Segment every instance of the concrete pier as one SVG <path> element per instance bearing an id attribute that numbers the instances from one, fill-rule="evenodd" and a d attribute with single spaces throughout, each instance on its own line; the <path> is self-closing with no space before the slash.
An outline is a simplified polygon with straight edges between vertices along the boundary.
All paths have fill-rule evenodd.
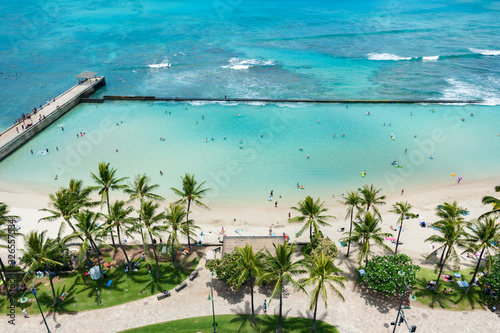
<path id="1" fill-rule="evenodd" d="M 37 109 L 36 114 L 27 110 L 23 113 L 27 114 L 30 113 L 30 117 L 12 126 L 0 134 L 0 162 L 9 155 L 58 119 L 67 112 L 80 103 L 81 98 L 89 97 L 100 87 L 106 85 L 104 76 L 95 76 L 83 80 L 79 80 L 79 83 L 58 96 L 50 102 Z"/>

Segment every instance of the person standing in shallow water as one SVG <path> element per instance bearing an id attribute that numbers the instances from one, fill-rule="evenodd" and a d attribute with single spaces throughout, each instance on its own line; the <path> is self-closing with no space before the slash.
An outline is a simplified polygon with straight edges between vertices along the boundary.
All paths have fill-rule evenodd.
<path id="1" fill-rule="evenodd" d="M 275 208 L 276 208 L 278 203 L 277 202 L 276 200 L 275 204 Z"/>

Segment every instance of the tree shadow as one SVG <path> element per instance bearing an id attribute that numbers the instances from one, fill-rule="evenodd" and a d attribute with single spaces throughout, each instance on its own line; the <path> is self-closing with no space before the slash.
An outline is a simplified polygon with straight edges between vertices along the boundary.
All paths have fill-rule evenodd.
<path id="1" fill-rule="evenodd" d="M 354 289 L 365 300 L 365 304 L 372 307 L 377 309 L 381 313 L 386 314 L 390 312 L 398 309 L 402 297 L 397 295 L 393 296 L 388 296 L 383 293 L 374 291 L 368 287 L 366 283 L 363 282 L 356 285 Z M 407 293 L 406 298 L 404 303 L 409 304 L 409 295 Z"/>
<path id="2" fill-rule="evenodd" d="M 242 302 L 244 298 L 246 293 L 250 293 L 250 287 L 243 286 L 238 290 L 229 286 L 229 285 L 224 282 L 217 279 L 212 279 L 213 287 L 216 292 L 218 296 L 222 298 L 232 305 Z M 210 280 L 206 284 L 208 292 L 210 292 Z"/>
<path id="3" fill-rule="evenodd" d="M 449 300 L 445 297 L 446 295 L 439 291 L 434 291 L 433 289 L 429 289 L 425 288 L 416 288 L 414 293 L 417 298 L 425 297 L 430 299 L 428 306 L 433 309 L 437 307 L 444 309 L 447 307 L 444 305 L 449 303 Z M 422 286 L 427 286 L 427 280 L 423 277 L 421 278 L 417 278 L 417 285 Z M 438 287 L 439 290 L 439 284 Z"/>

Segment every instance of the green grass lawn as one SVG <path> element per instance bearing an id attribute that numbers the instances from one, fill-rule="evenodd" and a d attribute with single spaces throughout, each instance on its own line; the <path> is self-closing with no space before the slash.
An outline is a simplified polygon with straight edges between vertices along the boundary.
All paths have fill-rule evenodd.
<path id="1" fill-rule="evenodd" d="M 155 261 L 141 261 L 139 271 L 125 273 L 121 265 L 115 268 L 110 268 L 106 279 L 92 280 L 89 276 L 85 277 L 83 273 L 76 271 L 72 273 L 62 273 L 53 280 L 57 298 L 64 292 L 68 294 L 67 298 L 63 301 L 58 301 L 56 307 L 51 307 L 53 300 L 48 277 L 37 280 L 35 287 L 37 291 L 38 299 L 44 312 L 50 311 L 58 313 L 73 312 L 108 307 L 132 301 L 150 296 L 166 290 L 170 290 L 188 277 L 198 264 L 200 257 L 193 255 L 183 257 L 178 269 L 174 269 L 172 262 L 160 262 L 160 280 L 155 282 Z M 27 308 L 29 313 L 39 313 L 33 294 L 28 291 L 25 296 L 31 300 L 23 304 L 16 302 L 19 308 Z M 3 294 L 0 298 L 0 313 L 7 313 L 9 303 Z M 100 290 L 100 295 L 103 305 L 98 304 L 96 287 Z M 154 270 L 149 274 L 146 267 L 149 262 Z M 23 293 L 17 293 L 14 298 L 19 300 Z M 105 286 L 109 279 L 113 281 L 110 287 Z M 106 261 L 110 260 L 109 254 L 105 256 Z M 32 282 L 26 285 L 31 286 Z"/>
<path id="2" fill-rule="evenodd" d="M 266 333 L 275 331 L 278 323 L 278 316 L 256 315 L 257 322 L 252 325 L 251 320 L 251 315 L 216 315 L 217 328 L 217 332 L 222 333 L 230 332 L 249 333 L 259 332 Z M 165 332 L 188 333 L 198 332 L 209 333 L 213 333 L 213 321 L 212 316 L 206 316 L 173 321 L 150 325 L 127 330 L 121 332 L 132 333 L 148 333 Z M 310 331 L 312 324 L 312 319 L 290 317 L 283 320 L 283 332 L 294 333 L 301 333 Z M 339 331 L 333 326 L 327 323 L 320 321 L 316 321 L 316 332 L 323 333 L 338 333 Z"/>
<path id="3" fill-rule="evenodd" d="M 415 289 L 414 293 L 417 298 L 417 301 L 432 308 L 441 308 L 461 311 L 466 310 L 480 309 L 485 308 L 481 299 L 482 291 L 479 287 L 475 286 L 472 287 L 467 294 L 465 292 L 466 288 L 460 288 L 455 281 L 449 282 L 440 279 L 437 292 L 432 291 L 425 288 L 429 280 L 436 280 L 438 272 L 430 268 L 421 267 L 420 271 L 417 274 L 417 286 Z M 461 277 L 470 283 L 474 270 L 473 268 L 460 270 Z M 446 294 L 442 292 L 445 289 L 455 288 L 452 294 Z M 443 274 L 448 275 L 452 275 L 456 272 L 447 271 L 443 271 Z"/>

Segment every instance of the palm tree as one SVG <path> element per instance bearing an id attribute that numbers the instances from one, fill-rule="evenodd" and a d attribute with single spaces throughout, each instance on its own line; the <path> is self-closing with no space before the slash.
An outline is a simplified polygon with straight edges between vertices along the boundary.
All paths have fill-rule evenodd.
<path id="1" fill-rule="evenodd" d="M 180 245 L 178 232 L 183 229 L 184 225 L 188 225 L 193 221 L 189 220 L 184 220 L 188 213 L 185 209 L 184 206 L 179 203 L 170 203 L 169 207 L 165 209 L 165 218 L 167 226 L 172 229 L 168 231 L 171 235 L 171 251 L 172 259 L 174 263 L 174 267 L 178 267 L 177 266 L 175 247 L 176 245 Z"/>
<path id="2" fill-rule="evenodd" d="M 64 238 L 63 243 L 66 243 L 74 239 L 79 239 L 81 242 L 78 254 L 78 262 L 81 264 L 85 262 L 89 249 L 93 250 L 97 258 L 99 265 L 101 276 L 103 276 L 103 271 L 101 257 L 100 258 L 101 253 L 97 244 L 98 241 L 100 241 L 103 234 L 103 229 L 100 224 L 101 214 L 86 210 L 80 212 L 74 216 L 77 223 L 75 225 L 75 231 Z"/>
<path id="3" fill-rule="evenodd" d="M 1 202 L 0 203 L 0 239 L 7 241 L 8 241 L 9 235 L 13 235 L 12 231 L 13 233 L 12 227 L 9 227 L 9 225 L 12 225 L 13 221 L 19 218 L 19 216 L 9 215 L 9 208 L 5 203 Z M 1 247 L 5 247 L 7 246 L 1 245 Z M 17 231 L 16 234 L 18 234 Z"/>
<path id="4" fill-rule="evenodd" d="M 23 253 L 22 261 L 28 269 L 26 273 L 30 275 L 41 269 L 47 271 L 53 295 L 53 302 L 52 306 L 56 305 L 57 300 L 51 274 L 51 267 L 55 266 L 63 266 L 63 263 L 56 260 L 63 250 L 64 246 L 55 239 L 46 238 L 46 231 L 38 233 L 37 231 L 33 231 L 28 235 L 24 235 L 25 243 L 25 249 L 20 249 Z"/>
<path id="5" fill-rule="evenodd" d="M 401 231 L 403 227 L 404 218 L 407 217 L 413 217 L 417 216 L 409 211 L 414 207 L 406 201 L 407 202 L 396 202 L 393 206 L 392 205 L 393 209 L 388 211 L 399 215 L 399 218 L 397 224 L 399 224 L 400 225 L 396 243 L 396 246 L 394 254 L 397 254 L 397 251 L 399 243 Z"/>
<path id="6" fill-rule="evenodd" d="M 489 216 L 493 214 L 499 214 L 500 212 L 500 199 L 492 196 L 487 196 L 483 197 L 482 202 L 484 204 L 489 204 L 493 205 L 492 210 L 483 214 L 478 218 L 481 219 L 488 216 Z M 495 192 L 500 192 L 500 185 L 495 186 Z"/>
<path id="7" fill-rule="evenodd" d="M 286 242 L 283 244 L 273 244 L 275 251 L 275 255 L 273 255 L 266 249 L 265 267 L 257 282 L 260 283 L 263 281 L 274 281 L 275 283 L 273 291 L 270 297 L 269 305 L 271 303 L 272 299 L 279 295 L 280 304 L 279 307 L 279 318 L 278 327 L 276 332 L 281 333 L 282 329 L 282 311 L 283 299 L 282 301 L 283 288 L 286 283 L 290 283 L 294 288 L 304 291 L 304 289 L 300 283 L 294 279 L 294 276 L 305 272 L 303 267 L 305 263 L 301 260 L 297 261 L 292 261 L 292 255 L 296 245 Z"/>
<path id="8" fill-rule="evenodd" d="M 98 191 L 98 193 L 101 197 L 100 201 L 102 206 L 104 202 L 106 202 L 108 215 L 110 215 L 110 205 L 109 192 L 112 190 L 123 189 L 127 186 L 121 183 L 127 179 L 127 177 L 117 178 L 116 173 L 117 169 L 108 167 L 110 163 L 102 162 L 98 164 L 99 168 L 99 171 L 97 175 L 91 172 L 92 179 L 99 185 L 91 187 L 92 191 Z M 113 245 L 116 248 L 113 232 L 111 229 L 111 237 Z"/>
<path id="9" fill-rule="evenodd" d="M 458 205 L 456 201 L 451 204 L 447 202 L 443 204 L 437 206 L 436 211 L 436 215 L 442 219 L 433 223 L 433 227 L 437 227 L 438 228 L 443 224 L 450 221 L 460 224 L 464 222 L 463 216 L 467 214 L 467 210 L 462 207 Z M 444 253 L 445 255 L 447 249 L 447 245 L 445 245 L 442 255 L 439 262 L 439 265 L 443 265 Z M 432 252 L 435 253 L 436 251 Z"/>
<path id="10" fill-rule="evenodd" d="M 496 218 L 490 218 L 486 217 L 483 222 L 480 220 L 474 222 L 469 226 L 470 232 L 467 236 L 466 242 L 471 243 L 471 250 L 475 253 L 481 251 L 471 282 L 466 290 L 467 293 L 475 281 L 477 272 L 479 268 L 483 254 L 486 252 L 488 256 L 486 264 L 489 273 L 491 269 L 492 261 L 492 250 L 499 252 L 500 248 L 498 244 L 500 243 L 500 224 L 496 224 Z"/>
<path id="11" fill-rule="evenodd" d="M 343 287 L 344 287 L 343 281 L 347 281 L 346 277 L 339 275 L 342 271 L 334 266 L 332 257 L 327 256 L 323 253 L 320 254 L 322 255 L 313 257 L 307 256 L 306 259 L 306 266 L 309 271 L 309 277 L 301 279 L 300 282 L 303 286 L 311 284 L 315 286 L 312 296 L 309 311 L 314 308 L 313 323 L 311 330 L 316 331 L 316 323 L 317 307 L 320 296 L 323 298 L 325 305 L 325 309 L 327 306 L 327 286 L 344 301 L 344 297 L 334 285 L 336 283 Z"/>
<path id="12" fill-rule="evenodd" d="M 142 175 L 136 175 L 133 182 L 128 184 L 127 188 L 125 190 L 126 193 L 130 195 L 130 201 L 138 199 L 142 202 L 146 199 L 161 201 L 165 199 L 157 194 L 153 193 L 153 191 L 160 187 L 158 184 L 149 185 L 150 178 L 145 174 Z"/>
<path id="13" fill-rule="evenodd" d="M 360 195 L 358 191 L 355 192 L 351 191 L 346 194 L 348 195 L 343 197 L 343 201 L 340 202 L 349 207 L 347 209 L 346 220 L 350 215 L 350 225 L 349 236 L 351 236 L 353 219 L 354 211 L 355 210 L 357 211 L 356 215 L 357 215 L 364 210 L 361 206 L 362 202 L 362 197 L 361 199 Z M 348 242 L 348 245 L 347 256 L 349 256 L 350 248 L 350 242 Z"/>
<path id="14" fill-rule="evenodd" d="M 376 205 L 383 205 L 387 203 L 383 201 L 386 197 L 385 195 L 377 196 L 381 189 L 376 189 L 373 184 L 369 186 L 366 183 L 363 187 L 358 189 L 362 196 L 362 202 L 361 204 L 366 206 L 366 212 L 370 212 L 369 211 L 372 206 L 375 216 L 381 220 L 381 216 L 379 211 Z"/>
<path id="15" fill-rule="evenodd" d="M 90 200 L 90 195 L 92 192 L 92 187 L 83 186 L 83 181 L 74 179 L 70 179 L 69 185 L 67 189 L 73 198 L 74 202 L 81 208 L 85 208 L 94 207 L 97 203 Z"/>
<path id="16" fill-rule="evenodd" d="M 63 219 L 58 232 L 58 237 L 60 237 L 65 227 L 64 221 L 75 232 L 75 228 L 72 223 L 71 220 L 79 211 L 83 207 L 87 208 L 95 205 L 95 203 L 90 200 L 91 187 L 83 187 L 83 182 L 80 180 L 71 179 L 68 188 L 61 188 L 53 194 L 48 195 L 50 199 L 49 206 L 54 209 L 48 209 L 44 208 L 39 210 L 53 214 L 51 215 L 40 219 L 39 222 L 46 221 L 52 221 L 61 218 Z"/>
<path id="17" fill-rule="evenodd" d="M 189 219 L 190 206 L 192 202 L 196 205 L 205 208 L 209 208 L 201 201 L 205 195 L 210 189 L 208 188 L 203 188 L 205 182 L 198 184 L 195 178 L 195 174 L 191 175 L 186 173 L 184 177 L 181 177 L 183 185 L 182 191 L 173 187 L 171 188 L 177 195 L 181 196 L 180 203 L 187 203 L 187 209 L 186 220 L 190 220 Z M 188 247 L 190 250 L 190 239 L 188 236 Z"/>
<path id="18" fill-rule="evenodd" d="M 142 175 L 136 175 L 133 182 L 128 184 L 124 191 L 130 195 L 129 203 L 139 198 L 141 207 L 145 199 L 162 201 L 165 198 L 152 192 L 160 186 L 157 184 L 149 185 L 150 178 L 144 174 Z M 146 247 L 145 236 L 142 229 L 141 216 L 139 213 L 139 223 L 137 224 L 139 233 L 141 237 L 144 249 L 144 252 L 146 252 Z"/>
<path id="19" fill-rule="evenodd" d="M 134 218 L 128 216 L 132 213 L 133 209 L 131 206 L 124 208 L 125 202 L 121 200 L 117 200 L 110 208 L 110 214 L 106 215 L 107 222 L 107 226 L 104 228 L 105 232 L 112 232 L 113 228 L 116 228 L 119 246 L 124 254 L 126 260 L 128 265 L 129 271 L 131 268 L 130 261 L 124 248 L 122 244 L 121 231 L 123 231 L 125 235 L 130 236 L 129 229 L 134 223 Z"/>
<path id="20" fill-rule="evenodd" d="M 41 218 L 38 222 L 47 221 L 52 221 L 60 218 L 64 219 L 61 222 L 58 233 L 59 238 L 63 232 L 65 226 L 64 221 L 75 232 L 75 228 L 70 220 L 75 214 L 77 214 L 80 207 L 75 201 L 73 197 L 68 190 L 63 188 L 64 189 L 60 189 L 53 194 L 49 194 L 50 201 L 48 206 L 54 208 L 52 209 L 43 208 L 39 210 L 53 214 L 46 217 Z"/>
<path id="21" fill-rule="evenodd" d="M 361 242 L 361 247 L 360 251 L 358 255 L 359 265 L 365 258 L 365 266 L 367 265 L 370 252 L 370 241 L 372 240 L 383 247 L 385 250 L 392 251 L 384 242 L 384 237 L 389 237 L 392 235 L 388 233 L 382 233 L 380 226 L 379 228 L 380 219 L 378 219 L 373 215 L 367 211 L 364 216 L 363 221 L 359 222 L 354 222 L 354 231 L 352 231 L 352 235 L 344 238 L 343 237 L 342 241 L 348 241 Z"/>
<path id="22" fill-rule="evenodd" d="M 158 259 L 156 251 L 156 247 L 153 240 L 153 235 L 159 236 L 158 232 L 165 230 L 167 226 L 161 225 L 156 225 L 161 222 L 165 219 L 164 211 L 156 215 L 156 210 L 159 206 L 158 204 L 151 201 L 143 201 L 139 212 L 139 216 L 149 235 L 150 239 L 153 249 L 154 256 L 156 264 L 156 278 L 159 279 L 159 266 Z"/>
<path id="23" fill-rule="evenodd" d="M 298 207 L 291 207 L 302 215 L 290 219 L 290 222 L 302 222 L 306 221 L 302 228 L 297 232 L 297 236 L 298 235 L 302 234 L 308 227 L 310 232 L 310 241 L 312 241 L 313 229 L 316 236 L 319 230 L 319 225 L 324 226 L 332 226 L 324 220 L 330 218 L 335 218 L 334 216 L 324 215 L 320 214 L 325 213 L 328 209 L 323 207 L 324 202 L 320 203 L 319 197 L 315 202 L 312 197 L 308 196 L 303 201 L 299 201 Z"/>
<path id="24" fill-rule="evenodd" d="M 238 289 L 241 285 L 241 284 L 248 280 L 250 281 L 251 295 L 251 299 L 252 321 L 255 322 L 254 303 L 254 281 L 255 277 L 259 275 L 262 266 L 263 254 L 261 250 L 255 253 L 253 251 L 252 246 L 247 243 L 244 248 L 240 247 L 236 247 L 237 255 L 237 259 L 233 262 L 234 273 L 233 277 L 237 282 Z"/>
<path id="25" fill-rule="evenodd" d="M 457 252 L 456 247 L 467 247 L 467 243 L 465 239 L 466 233 L 464 232 L 462 224 L 458 221 L 451 218 L 447 218 L 440 221 L 439 225 L 436 223 L 434 224 L 442 235 L 432 235 L 424 241 L 429 241 L 442 244 L 442 245 L 432 252 L 427 258 L 427 259 L 436 254 L 439 250 L 443 250 L 441 257 L 439 266 L 440 268 L 435 287 L 435 292 L 437 290 L 441 274 L 444 267 L 449 258 L 454 259 L 454 268 L 459 270 L 460 264 L 460 260 Z"/>

